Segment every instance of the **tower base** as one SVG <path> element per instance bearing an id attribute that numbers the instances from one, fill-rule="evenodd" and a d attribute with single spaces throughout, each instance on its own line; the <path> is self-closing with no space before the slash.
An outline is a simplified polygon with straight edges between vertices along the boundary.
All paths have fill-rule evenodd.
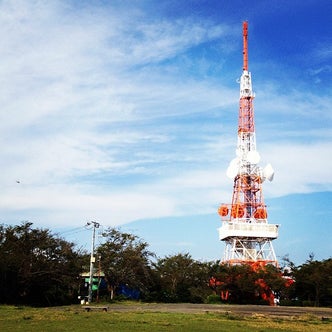
<path id="1" fill-rule="evenodd" d="M 237 237 L 224 240 L 226 247 L 225 246 L 224 256 L 221 263 L 228 264 L 251 264 L 256 262 L 260 262 L 264 264 L 271 264 L 277 267 L 278 264 L 271 240 L 266 238 L 241 238 Z"/>

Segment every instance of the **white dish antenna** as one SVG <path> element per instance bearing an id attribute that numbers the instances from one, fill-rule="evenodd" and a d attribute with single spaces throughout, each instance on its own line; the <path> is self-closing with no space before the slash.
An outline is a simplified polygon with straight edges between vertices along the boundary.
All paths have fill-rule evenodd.
<path id="1" fill-rule="evenodd" d="M 239 160 L 237 157 L 230 162 L 229 168 L 228 166 L 226 173 L 227 177 L 232 178 L 230 179 L 236 178 L 234 177 L 238 174 L 239 168 Z"/>
<path id="2" fill-rule="evenodd" d="M 258 152 L 256 151 L 249 151 L 247 155 L 247 160 L 252 164 L 258 164 L 260 160 L 260 156 Z"/>
<path id="3" fill-rule="evenodd" d="M 274 170 L 271 165 L 272 164 L 267 164 L 263 170 L 263 177 L 269 180 L 270 181 L 272 181 L 274 177 Z"/>

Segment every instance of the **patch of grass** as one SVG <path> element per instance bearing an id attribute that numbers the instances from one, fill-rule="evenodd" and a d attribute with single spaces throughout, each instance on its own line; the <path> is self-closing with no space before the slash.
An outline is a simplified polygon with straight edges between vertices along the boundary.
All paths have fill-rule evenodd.
<path id="1" fill-rule="evenodd" d="M 289 319 L 278 318 L 277 320 L 264 315 L 243 316 L 230 313 L 213 313 L 207 312 L 198 314 L 157 312 L 144 312 L 144 304 L 141 311 L 123 312 L 99 312 L 95 311 L 89 312 L 85 312 L 78 306 L 54 308 L 37 308 L 5 306 L 0 306 L 0 320 L 1 332 L 14 331 L 20 332 L 21 331 L 27 332 L 34 331 L 57 332 L 68 331 L 72 332 L 91 331 L 117 331 L 121 332 L 170 331 L 192 332 L 207 331 L 227 331 L 266 332 L 287 331 L 291 332 L 328 331 L 332 331 L 332 321 L 326 321 L 323 322 L 317 318 L 312 316 L 305 316 Z"/>

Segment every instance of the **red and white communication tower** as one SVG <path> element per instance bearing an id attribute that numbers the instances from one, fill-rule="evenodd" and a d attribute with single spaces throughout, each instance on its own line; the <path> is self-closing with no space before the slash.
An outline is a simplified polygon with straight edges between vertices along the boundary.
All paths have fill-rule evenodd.
<path id="1" fill-rule="evenodd" d="M 222 263 L 231 264 L 249 264 L 255 266 L 262 266 L 269 264 L 278 265 L 275 253 L 271 242 L 278 237 L 278 225 L 272 224 L 268 224 L 267 215 L 267 209 L 263 199 L 262 184 L 266 179 L 272 182 L 274 173 L 270 163 L 265 168 L 259 167 L 260 156 L 256 149 L 256 141 L 254 119 L 254 111 L 253 104 L 254 94 L 252 88 L 251 75 L 248 69 L 248 23 L 243 21 L 243 70 L 240 81 L 240 98 L 238 128 L 238 136 L 236 152 L 236 158 L 232 160 L 227 170 L 227 176 L 234 179 L 233 195 L 231 204 L 223 204 L 219 207 L 218 212 L 222 219 L 222 225 L 219 229 L 219 237 L 226 245 Z"/>

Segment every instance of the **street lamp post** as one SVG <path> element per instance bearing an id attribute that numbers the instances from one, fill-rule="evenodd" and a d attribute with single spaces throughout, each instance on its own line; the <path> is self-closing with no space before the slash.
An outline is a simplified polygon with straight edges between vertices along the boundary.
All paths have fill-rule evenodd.
<path id="1" fill-rule="evenodd" d="M 94 268 L 93 268 L 95 260 L 94 254 L 95 240 L 95 231 L 97 227 L 98 229 L 100 225 L 98 222 L 90 221 L 92 222 L 88 222 L 87 225 L 93 225 L 92 242 L 91 247 L 90 266 L 89 281 L 89 285 L 88 302 L 91 303 L 92 301 L 92 294 L 93 276 Z"/>

